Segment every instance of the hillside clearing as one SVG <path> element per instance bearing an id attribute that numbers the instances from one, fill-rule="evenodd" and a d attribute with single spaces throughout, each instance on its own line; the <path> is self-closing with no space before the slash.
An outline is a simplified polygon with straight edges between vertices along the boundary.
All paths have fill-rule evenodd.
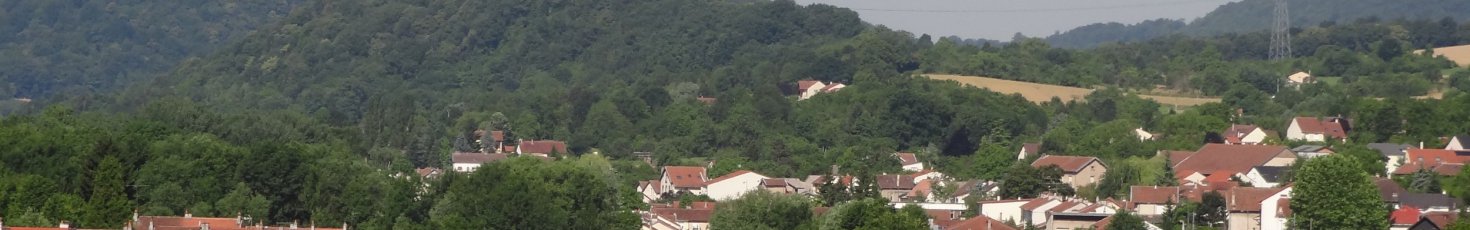
<path id="1" fill-rule="evenodd" d="M 1094 90 L 1092 89 L 1035 83 L 1007 80 L 985 77 L 936 74 L 927 74 L 927 78 L 939 80 L 952 80 L 964 84 L 983 88 L 1005 94 L 1020 94 L 1029 101 L 1037 103 L 1049 101 L 1054 97 L 1067 101 L 1075 101 L 1082 100 Z M 1146 95 L 1136 95 L 1144 98 L 1153 100 L 1163 104 L 1179 106 L 1193 106 L 1201 104 L 1221 101 L 1217 98 L 1200 98 Z"/>
<path id="2" fill-rule="evenodd" d="M 1434 48 L 1433 50 L 1435 55 L 1439 56 L 1443 56 L 1460 66 L 1470 66 L 1470 45 L 1462 45 L 1458 46 L 1454 46 Z M 1422 50 L 1415 50 L 1416 54 L 1424 52 Z"/>

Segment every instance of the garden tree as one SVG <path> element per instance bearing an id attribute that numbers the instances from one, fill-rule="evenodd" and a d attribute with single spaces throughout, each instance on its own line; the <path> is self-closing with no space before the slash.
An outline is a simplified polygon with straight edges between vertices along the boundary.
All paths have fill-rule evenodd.
<path id="1" fill-rule="evenodd" d="M 1381 199 L 1377 193 L 1367 173 L 1354 169 L 1353 160 L 1342 156 L 1332 155 L 1308 160 L 1294 176 L 1297 181 L 1291 194 L 1293 199 L 1291 207 L 1293 214 L 1292 225 L 1301 228 L 1324 229 L 1355 229 L 1380 228 L 1387 225 L 1387 209 L 1383 208 Z"/>
<path id="2" fill-rule="evenodd" d="M 1470 171 L 1470 169 L 1462 169 L 1460 173 L 1447 179 L 1443 186 L 1443 192 L 1450 196 L 1458 198 L 1464 201 L 1470 201 L 1470 185 L 1470 175 L 1464 175 L 1465 172 Z"/>
<path id="3" fill-rule="evenodd" d="M 727 229 L 796 229 L 811 222 L 811 206 L 805 198 L 798 196 L 783 194 L 778 194 L 763 190 L 756 191 L 747 193 L 736 199 L 720 203 L 718 208 L 710 218 L 710 228 Z"/>
<path id="4" fill-rule="evenodd" d="M 1353 160 L 1355 168 L 1363 172 L 1368 172 L 1372 175 L 1379 176 L 1384 176 L 1386 173 L 1385 159 L 1375 150 L 1369 148 L 1365 145 L 1348 143 L 1350 144 L 1339 144 L 1332 146 L 1337 155 L 1342 155 Z"/>
<path id="5" fill-rule="evenodd" d="M 1218 226 L 1215 224 L 1225 221 L 1228 213 L 1226 200 L 1221 194 L 1216 191 L 1211 191 L 1202 195 L 1200 204 L 1194 209 L 1193 219 L 1195 223 L 1208 225 L 1211 226 Z"/>
<path id="6" fill-rule="evenodd" d="M 637 216 L 628 209 L 633 204 L 626 204 L 619 196 L 618 188 L 609 185 L 600 173 L 576 166 L 568 161 L 543 162 L 533 158 L 511 158 L 486 165 L 449 185 L 446 196 L 435 206 L 432 221 L 440 229 L 475 226 L 500 226 L 516 228 L 569 228 L 632 229 L 637 227 Z"/>
<path id="7" fill-rule="evenodd" d="M 1354 113 L 1353 136 L 1351 137 L 1354 141 L 1362 143 L 1376 143 L 1387 139 L 1393 135 L 1403 130 L 1404 121 L 1397 107 L 1387 102 L 1376 100 L 1358 100 L 1355 106 Z"/>
<path id="8" fill-rule="evenodd" d="M 1010 169 L 1000 180 L 1001 188 L 997 195 L 1003 199 L 1022 198 L 1020 199 L 1034 198 L 1043 193 L 1052 193 L 1064 196 L 1071 196 L 1076 192 L 1067 184 L 1060 182 L 1062 171 L 1054 165 L 1038 168 L 1023 164 L 1017 164 Z"/>
<path id="9" fill-rule="evenodd" d="M 1421 193 L 1441 193 L 1441 187 L 1438 173 L 1428 169 L 1420 169 L 1412 174 L 1408 179 L 1408 182 L 1406 188 L 1411 191 Z"/>
<path id="10" fill-rule="evenodd" d="M 117 158 L 109 156 L 104 158 L 98 163 L 97 172 L 93 179 L 93 193 L 89 195 L 87 213 L 80 221 L 80 225 L 91 228 L 114 228 L 124 222 L 133 206 L 125 193 L 124 169 Z"/>
<path id="11" fill-rule="evenodd" d="M 1161 154 L 1163 159 L 1162 161 L 1163 165 L 1162 175 L 1155 178 L 1154 184 L 1165 186 L 1172 186 L 1177 185 L 1178 181 L 1173 168 L 1170 154 Z"/>
<path id="12" fill-rule="evenodd" d="M 877 198 L 870 198 L 852 201 L 833 207 L 817 221 L 822 224 L 819 229 L 827 230 L 850 229 L 911 229 L 915 230 L 922 229 L 928 229 L 928 216 L 916 206 L 910 206 L 900 209 L 892 208 L 885 200 Z"/>
<path id="13" fill-rule="evenodd" d="M 257 221 L 264 221 L 269 215 L 270 202 L 264 196 L 254 193 L 248 186 L 243 183 L 239 183 L 234 186 L 232 191 L 216 202 L 214 206 L 218 211 L 215 216 L 223 216 L 238 215 L 242 217 L 248 217 L 252 220 Z"/>
<path id="14" fill-rule="evenodd" d="M 1146 229 L 1144 221 L 1142 218 L 1128 211 L 1122 211 L 1113 215 L 1111 222 L 1107 225 L 1106 230 L 1129 230 Z"/>
<path id="15" fill-rule="evenodd" d="M 1119 164 L 1114 163 L 1112 168 L 1108 170 L 1101 181 L 1097 184 L 1096 189 L 1097 195 L 1096 199 L 1111 198 L 1126 198 L 1130 186 L 1141 183 L 1140 179 L 1139 170 L 1130 164 L 1125 163 Z"/>

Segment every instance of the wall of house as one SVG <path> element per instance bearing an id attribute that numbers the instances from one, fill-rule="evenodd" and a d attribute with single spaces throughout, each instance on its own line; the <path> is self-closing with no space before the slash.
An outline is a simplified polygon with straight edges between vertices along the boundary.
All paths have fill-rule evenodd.
<path id="1" fill-rule="evenodd" d="M 923 163 L 913 163 L 915 164 L 906 165 L 902 166 L 902 169 L 906 171 L 910 171 L 915 172 L 921 171 L 925 168 Z"/>
<path id="2" fill-rule="evenodd" d="M 1268 197 L 1262 201 L 1261 206 L 1260 224 L 1262 230 L 1285 230 L 1286 228 L 1288 219 L 1279 217 L 1278 210 L 1285 207 L 1278 206 L 1278 200 L 1282 198 L 1289 198 L 1292 188 L 1288 187 L 1279 192 Z"/>
<path id="3" fill-rule="evenodd" d="M 1096 183 L 1102 179 L 1107 170 L 1101 163 L 1094 161 L 1086 166 L 1074 176 L 1069 184 L 1076 188 L 1086 186 Z"/>
<path id="4" fill-rule="evenodd" d="M 802 100 L 808 99 L 813 96 L 821 92 L 821 89 L 826 87 L 827 85 L 821 82 L 817 82 L 811 86 L 805 91 L 800 94 L 799 99 Z"/>
<path id="5" fill-rule="evenodd" d="M 1464 145 L 1460 142 L 1462 141 L 1457 138 L 1451 138 L 1450 142 L 1447 145 L 1445 149 L 1448 150 L 1465 150 L 1461 147 Z"/>
<path id="6" fill-rule="evenodd" d="M 910 190 L 880 190 L 880 196 L 892 202 L 900 202 L 903 195 L 907 194 Z"/>
<path id="7" fill-rule="evenodd" d="M 1269 182 L 1257 171 L 1253 170 L 1249 171 L 1243 179 L 1250 183 L 1252 187 L 1261 188 L 1268 188 L 1277 187 L 1278 183 Z"/>
<path id="8" fill-rule="evenodd" d="M 1262 215 L 1259 213 L 1231 213 L 1227 216 L 1228 228 L 1225 229 L 1238 230 L 1261 230 L 1262 226 L 1258 220 Z"/>
<path id="9" fill-rule="evenodd" d="M 1150 216 L 1161 215 L 1168 210 L 1168 206 L 1161 204 L 1138 204 L 1135 211 L 1140 215 Z"/>
<path id="10" fill-rule="evenodd" d="M 746 173 L 705 186 L 709 197 L 715 200 L 725 200 L 734 199 L 748 192 L 761 189 L 761 180 L 770 178 L 754 173 Z"/>
<path id="11" fill-rule="evenodd" d="M 472 172 L 476 170 L 481 164 L 461 163 L 455 163 L 452 165 L 455 171 L 460 172 Z"/>
<path id="12" fill-rule="evenodd" d="M 1061 204 L 1063 202 L 1056 201 L 1052 201 L 1046 204 L 1029 211 L 1028 210 L 1031 224 L 1037 226 L 1043 226 L 1043 224 L 1049 220 L 1049 216 L 1047 211 Z"/>
<path id="13" fill-rule="evenodd" d="M 1385 161 L 1386 174 L 1390 174 L 1396 170 L 1401 164 L 1400 162 L 1404 160 L 1404 156 L 1388 156 L 1386 163 Z"/>
<path id="14" fill-rule="evenodd" d="M 1045 228 L 1049 230 L 1064 230 L 1083 229 L 1087 229 L 1091 228 L 1093 224 L 1097 223 L 1094 221 L 1088 221 L 1066 220 L 1050 221 Z"/>
<path id="15" fill-rule="evenodd" d="M 1030 200 L 1017 200 L 1019 201 L 1004 202 L 986 203 L 980 204 L 980 211 L 981 215 L 1004 222 L 1009 221 L 1017 223 L 1020 223 L 1022 210 L 1019 208 Z"/>
<path id="16" fill-rule="evenodd" d="M 1263 129 L 1258 128 L 1247 134 L 1241 138 L 1241 142 L 1245 144 L 1259 144 L 1265 140 L 1268 136 Z"/>
<path id="17" fill-rule="evenodd" d="M 1288 128 L 1286 136 L 1286 140 L 1310 141 L 1315 142 L 1324 142 L 1327 140 L 1323 134 L 1310 134 L 1304 133 L 1294 118 L 1292 122 Z"/>
<path id="18" fill-rule="evenodd" d="M 1284 150 L 1275 157 L 1270 160 L 1262 165 L 1267 166 L 1290 166 L 1295 163 L 1297 157 L 1296 154 L 1288 150 Z"/>

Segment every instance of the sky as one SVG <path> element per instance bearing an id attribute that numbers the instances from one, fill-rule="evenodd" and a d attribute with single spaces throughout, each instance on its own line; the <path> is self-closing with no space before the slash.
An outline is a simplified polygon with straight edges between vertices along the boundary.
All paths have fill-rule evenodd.
<path id="1" fill-rule="evenodd" d="M 1201 17 L 1220 5 L 1237 0 L 794 0 L 803 5 L 818 3 L 853 9 L 865 21 L 886 26 L 893 29 L 908 31 L 916 35 L 929 34 L 934 37 L 957 36 L 964 38 L 979 38 L 1008 41 L 1018 32 L 1031 37 L 1043 37 L 1093 23 L 1112 22 L 1131 24 L 1146 20 L 1162 18 L 1190 20 Z"/>

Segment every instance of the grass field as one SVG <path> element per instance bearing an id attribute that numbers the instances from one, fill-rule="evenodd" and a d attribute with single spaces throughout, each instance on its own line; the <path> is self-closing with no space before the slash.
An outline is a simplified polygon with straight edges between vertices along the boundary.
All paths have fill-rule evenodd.
<path id="1" fill-rule="evenodd" d="M 926 77 L 938 80 L 952 80 L 964 84 L 984 88 L 993 91 L 1006 94 L 1019 94 L 1028 100 L 1037 103 L 1049 101 L 1054 97 L 1067 101 L 1073 101 L 1082 100 L 1094 90 L 1091 89 L 1015 81 L 984 77 L 935 74 L 930 74 Z M 1192 106 L 1212 102 L 1220 102 L 1219 98 L 1200 98 L 1146 95 L 1137 95 L 1143 98 L 1154 100 L 1162 104 L 1181 106 Z"/>
<path id="2" fill-rule="evenodd" d="M 1461 66 L 1470 66 L 1470 45 L 1461 45 L 1459 46 L 1454 46 L 1434 48 L 1434 53 L 1437 55 L 1443 56 Z M 1419 50 L 1414 53 L 1420 53 L 1424 50 Z"/>

